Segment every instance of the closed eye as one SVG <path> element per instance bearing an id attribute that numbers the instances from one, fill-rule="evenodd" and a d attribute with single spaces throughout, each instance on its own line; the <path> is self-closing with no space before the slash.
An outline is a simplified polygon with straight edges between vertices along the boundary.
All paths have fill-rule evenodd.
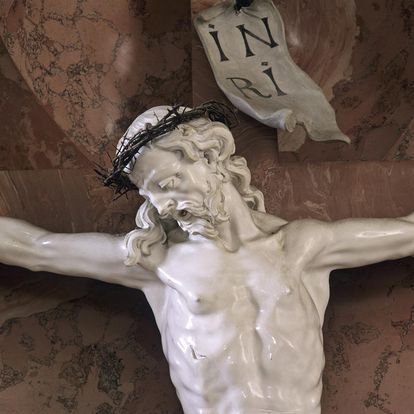
<path id="1" fill-rule="evenodd" d="M 170 190 L 174 189 L 178 185 L 179 177 L 175 175 L 173 176 L 172 176 L 160 181 L 158 184 L 161 189 L 166 190 Z"/>

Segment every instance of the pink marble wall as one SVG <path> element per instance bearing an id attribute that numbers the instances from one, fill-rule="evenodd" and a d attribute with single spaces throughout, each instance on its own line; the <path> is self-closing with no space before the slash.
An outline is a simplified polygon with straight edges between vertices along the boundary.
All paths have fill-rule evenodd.
<path id="1" fill-rule="evenodd" d="M 113 202 L 111 192 L 102 187 L 94 172 L 92 161 L 108 163 L 106 152 L 111 153 L 120 135 L 139 112 L 154 105 L 177 102 L 191 104 L 191 69 L 190 10 L 186 2 L 140 1 L 127 0 L 118 2 L 84 1 L 16 1 L 0 2 L 0 30 L 3 40 L 0 51 L 0 214 L 22 218 L 54 231 L 66 232 L 99 231 L 122 232 L 133 228 L 136 207 L 141 201 L 136 195 Z M 129 413 L 180 413 L 181 409 L 170 381 L 166 362 L 162 355 L 158 333 L 147 304 L 139 292 L 86 280 L 35 273 L 0 265 L 0 412 L 5 414 L 24 413 L 95 413 L 100 414 Z"/>
<path id="2" fill-rule="evenodd" d="M 101 162 L 107 161 L 106 151 L 112 151 L 113 146 L 134 117 L 145 108 L 176 101 L 185 104 L 190 104 L 190 45 L 188 40 L 190 11 L 186 2 L 141 1 L 125 0 L 114 2 L 91 0 L 29 0 L 14 0 L 0 3 L 0 30 L 5 46 L 29 88 L 60 129 L 86 158 Z M 52 134 L 44 147 L 50 153 L 56 144 Z M 161 15 L 170 16 L 167 20 L 160 18 Z"/>
<path id="3" fill-rule="evenodd" d="M 350 145 L 338 142 L 319 143 L 306 139 L 302 128 L 297 128 L 293 134 L 279 134 L 279 153 L 272 156 L 280 162 L 314 162 L 356 160 L 369 161 L 414 159 L 413 133 L 414 59 L 412 52 L 413 32 L 412 4 L 408 1 L 322 0 L 307 1 L 299 0 L 273 0 L 284 20 L 288 46 L 293 59 L 322 88 L 336 112 L 338 124 L 352 141 Z M 197 35 L 193 33 L 193 94 L 196 102 L 212 99 L 225 99 L 215 82 L 212 72 Z M 242 116 L 238 136 L 241 143 L 246 145 L 260 137 L 275 137 L 275 131 L 261 125 L 250 117 Z M 215 0 L 192 0 L 193 14 L 215 3 Z M 304 140 L 304 145 L 297 149 L 290 143 Z"/>
<path id="4" fill-rule="evenodd" d="M 190 35 L 190 1 L 164 2 L 160 0 L 104 2 L 96 0 L 5 0 L 0 3 L 0 30 L 4 43 L 0 51 L 0 214 L 23 218 L 53 231 L 98 231 L 121 232 L 131 229 L 139 199 L 134 196 L 113 202 L 111 192 L 101 186 L 91 169 L 91 161 L 107 162 L 106 155 L 130 120 L 145 107 L 172 102 L 195 103 L 221 96 L 197 38 Z M 409 1 L 332 1 L 276 0 L 286 22 L 288 42 L 294 59 L 323 87 L 337 111 L 339 123 L 354 141 L 349 148 L 341 144 L 314 144 L 308 141 L 296 152 L 278 151 L 275 132 L 241 114 L 241 124 L 235 131 L 238 153 L 247 157 L 255 184 L 265 192 L 268 210 L 287 219 L 310 217 L 329 220 L 347 217 L 395 217 L 414 211 L 414 172 L 412 138 L 412 22 L 414 10 Z M 11 414 L 178 414 L 182 412 L 171 384 L 152 315 L 141 294 L 133 290 L 82 279 L 35 273 L 0 265 L 0 413 Z M 331 277 L 332 294 L 325 325 L 326 364 L 322 414 L 411 414 L 414 403 L 410 385 L 414 381 L 413 328 L 414 260 L 407 259 L 358 269 L 335 272 Z M 208 6 L 213 0 L 192 0 L 193 12 Z"/>
<path id="5" fill-rule="evenodd" d="M 414 350 L 413 333 L 414 303 L 413 299 L 414 281 L 414 260 L 411 258 L 358 269 L 334 272 L 331 277 L 332 293 L 324 327 L 326 359 L 326 366 L 324 376 L 324 391 L 322 400 L 323 414 L 330 413 L 409 414 L 413 412 L 414 399 L 412 394 Z"/>
<path id="6" fill-rule="evenodd" d="M 73 142 L 58 126 L 39 103 L 34 99 L 33 95 L 10 56 L 1 39 L 0 40 L 0 165 L 0 170 L 15 170 L 60 168 L 74 168 L 85 167 L 89 165 L 88 159 L 79 150 Z"/>
<path id="7" fill-rule="evenodd" d="M 69 413 L 90 414 L 140 413 L 177 414 L 182 412 L 169 378 L 168 367 L 162 355 L 160 340 L 151 311 L 140 293 L 133 290 L 71 278 L 58 279 L 56 275 L 37 274 L 31 275 L 16 269 L 0 267 L 2 278 L 0 289 L 2 323 L 0 330 L 0 412 L 4 414 L 65 414 Z"/>

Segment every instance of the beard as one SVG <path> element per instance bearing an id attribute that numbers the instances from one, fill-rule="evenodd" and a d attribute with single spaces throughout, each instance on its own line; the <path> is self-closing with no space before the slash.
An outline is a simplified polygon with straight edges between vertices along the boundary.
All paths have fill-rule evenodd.
<path id="1" fill-rule="evenodd" d="M 190 200 L 178 203 L 177 206 L 173 207 L 165 214 L 160 217 L 163 219 L 173 218 L 177 223 L 181 229 L 191 235 L 199 235 L 213 240 L 218 238 L 218 234 L 217 225 L 225 222 L 229 220 L 229 215 L 226 211 L 224 202 L 225 198 L 221 181 L 216 175 L 212 175 L 208 180 L 209 189 L 202 203 Z"/>

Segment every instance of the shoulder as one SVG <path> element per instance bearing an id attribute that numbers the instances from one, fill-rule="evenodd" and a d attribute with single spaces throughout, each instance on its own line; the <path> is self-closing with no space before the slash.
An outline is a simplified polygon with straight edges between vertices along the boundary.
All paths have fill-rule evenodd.
<path id="1" fill-rule="evenodd" d="M 326 233 L 329 229 L 330 224 L 331 223 L 315 219 L 299 219 L 288 222 L 279 229 L 285 236 L 290 238 L 292 237 L 299 238 L 303 237 L 316 236 L 315 232 L 321 232 Z"/>
<path id="2" fill-rule="evenodd" d="M 322 251 L 330 242 L 331 236 L 330 227 L 330 223 L 314 219 L 299 219 L 287 223 L 281 227 L 277 234 L 280 243 L 285 253 L 298 259 L 310 260 Z"/>
<path id="3" fill-rule="evenodd" d="M 279 245 L 288 253 L 295 253 L 299 249 L 313 250 L 317 250 L 323 247 L 325 243 L 331 239 L 331 223 L 313 219 L 302 219 L 294 220 L 289 222 L 274 215 L 253 211 L 252 216 L 257 226 L 264 232 L 274 235 L 277 240 Z"/>
<path id="4" fill-rule="evenodd" d="M 257 227 L 261 230 L 266 233 L 273 234 L 277 233 L 280 229 L 282 227 L 288 223 L 286 220 L 270 214 L 253 210 L 251 210 L 252 217 Z"/>

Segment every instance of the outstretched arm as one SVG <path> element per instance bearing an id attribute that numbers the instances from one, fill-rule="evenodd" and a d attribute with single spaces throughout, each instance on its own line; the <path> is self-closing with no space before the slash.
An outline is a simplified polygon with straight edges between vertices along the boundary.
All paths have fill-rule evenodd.
<path id="1" fill-rule="evenodd" d="M 124 262 L 127 256 L 127 252 L 123 237 L 120 237 L 97 233 L 67 234 L 60 234 L 52 233 L 23 221 L 10 218 L 0 217 L 0 263 L 23 267 L 35 271 L 45 271 L 74 276 L 82 276 L 135 288 L 142 288 L 145 283 L 155 280 L 155 276 L 153 272 L 140 266 L 126 266 Z"/>
<path id="2" fill-rule="evenodd" d="M 331 223 L 314 220 L 307 220 L 292 222 L 289 227 L 287 240 L 291 240 L 291 244 L 296 242 L 303 253 L 303 260 L 307 261 L 306 265 L 311 268 L 326 269 L 351 268 L 414 255 L 414 213 L 408 216 L 395 219 L 351 219 L 339 220 Z"/>

